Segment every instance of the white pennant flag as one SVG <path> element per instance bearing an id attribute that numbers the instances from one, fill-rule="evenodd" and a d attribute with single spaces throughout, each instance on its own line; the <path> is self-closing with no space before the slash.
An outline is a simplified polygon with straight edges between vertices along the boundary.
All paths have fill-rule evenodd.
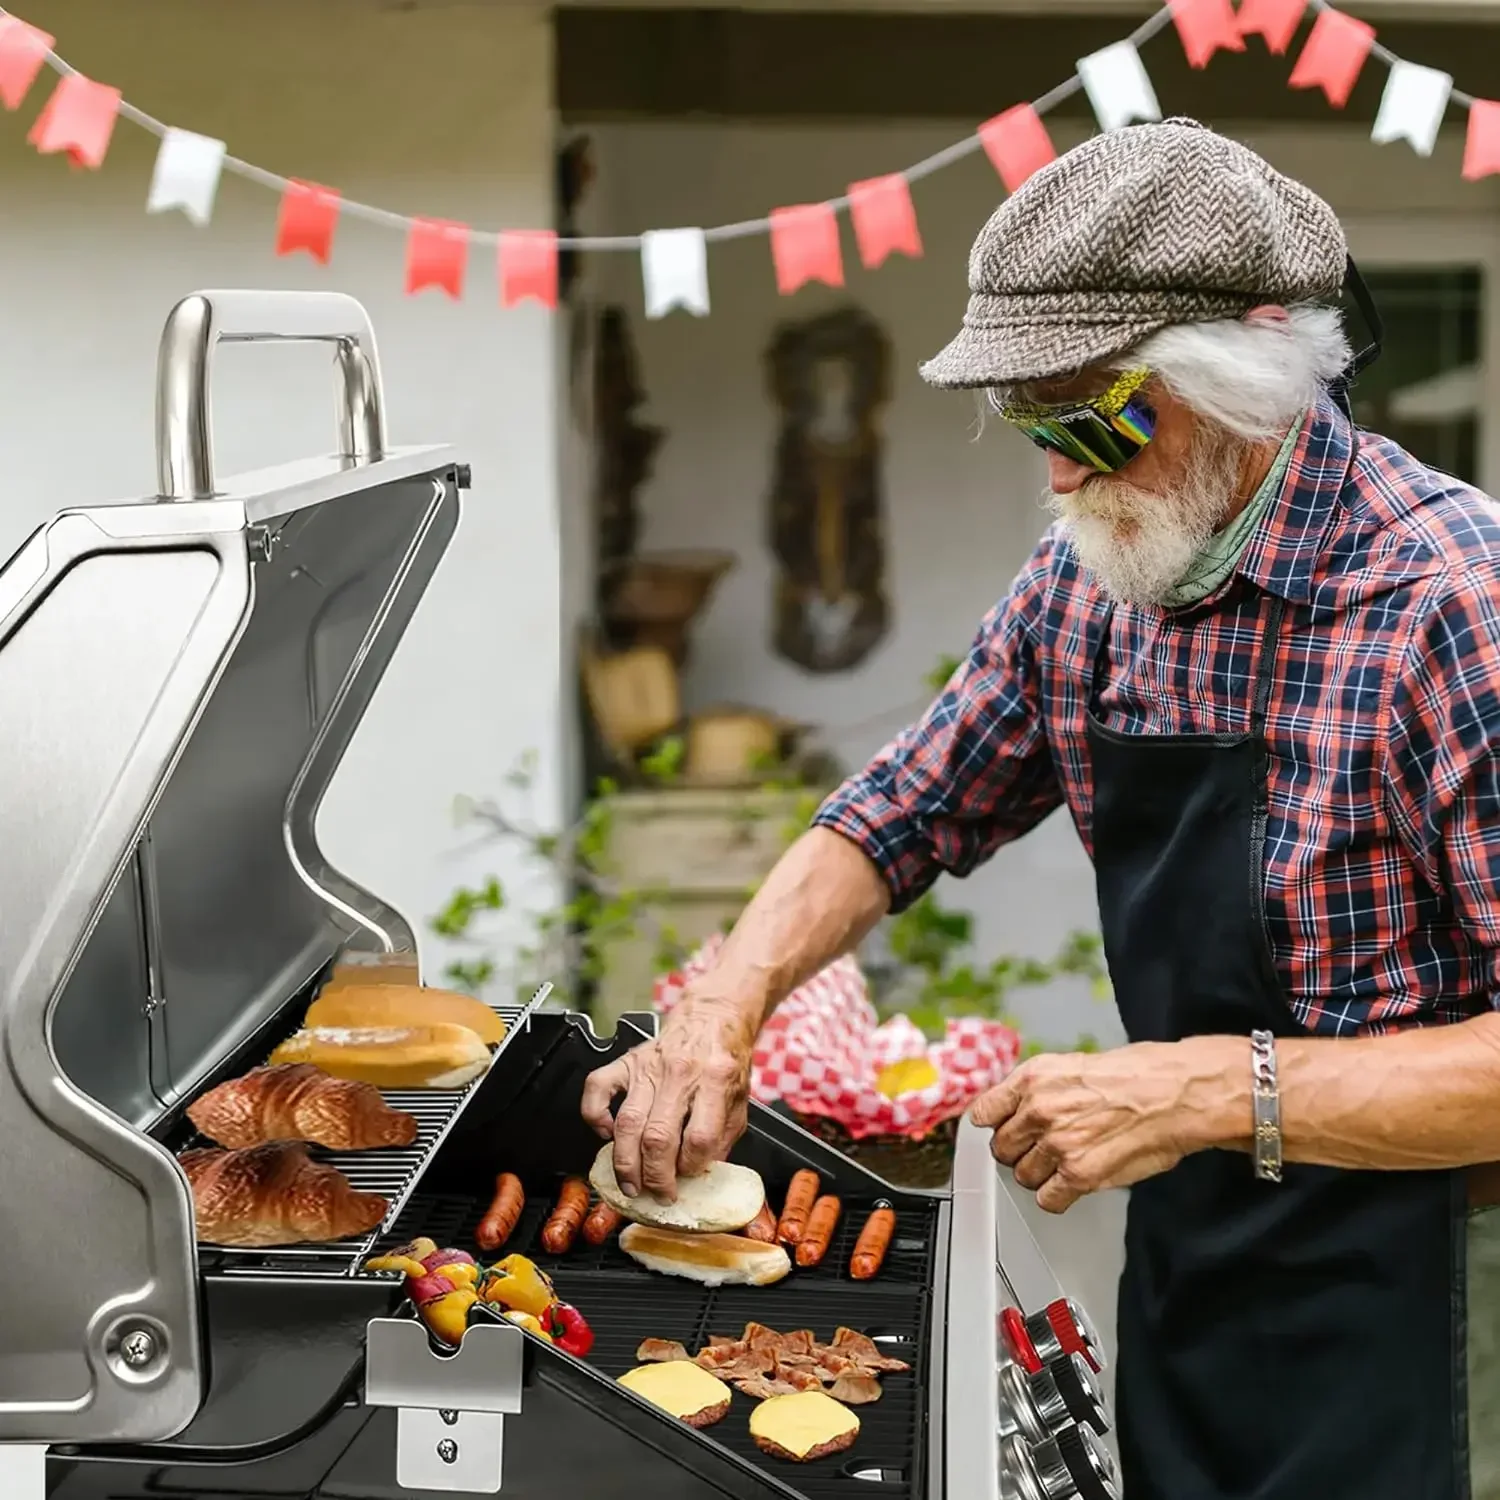
<path id="1" fill-rule="evenodd" d="M 641 257 L 647 317 L 657 320 L 678 305 L 697 316 L 706 316 L 710 311 L 705 236 L 700 228 L 649 231 L 642 235 Z"/>
<path id="2" fill-rule="evenodd" d="M 1372 141 L 1383 145 L 1405 138 L 1420 155 L 1431 156 L 1452 91 L 1452 76 L 1437 70 L 1397 59 L 1393 61 L 1372 132 Z"/>
<path id="3" fill-rule="evenodd" d="M 194 224 L 205 226 L 211 218 L 226 151 L 224 142 L 186 131 L 168 128 L 164 136 L 157 156 L 148 198 L 147 213 L 158 213 L 179 207 Z"/>
<path id="4" fill-rule="evenodd" d="M 1135 46 L 1130 41 L 1121 41 L 1079 60 L 1075 66 L 1102 130 L 1109 132 L 1136 121 L 1156 121 L 1161 119 L 1160 107 L 1152 85 Z"/>

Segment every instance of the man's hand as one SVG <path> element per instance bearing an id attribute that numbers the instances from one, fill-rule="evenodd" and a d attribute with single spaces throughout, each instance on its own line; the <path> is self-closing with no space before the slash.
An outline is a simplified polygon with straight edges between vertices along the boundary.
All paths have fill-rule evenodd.
<path id="1" fill-rule="evenodd" d="M 614 1168 L 622 1190 L 630 1196 L 644 1189 L 665 1200 L 675 1200 L 677 1177 L 699 1174 L 715 1161 L 725 1158 L 746 1127 L 751 1055 L 756 1032 L 743 1011 L 722 1000 L 685 996 L 664 1020 L 657 1036 L 588 1077 L 582 1104 L 583 1117 L 602 1137 L 614 1139 Z M 625 1097 L 617 1115 L 611 1116 L 611 1104 L 622 1093 Z"/>
<path id="2" fill-rule="evenodd" d="M 974 1124 L 993 1129 L 992 1154 L 1013 1169 L 1017 1183 L 1036 1192 L 1039 1208 L 1060 1214 L 1084 1195 L 1107 1188 L 1127 1186 L 1166 1171 L 1191 1152 L 1230 1141 L 1216 1139 L 1226 1088 L 1224 1038 L 1196 1038 L 1176 1043 L 1140 1043 L 1097 1054 L 1044 1054 L 1030 1059 L 978 1099 L 969 1111 Z M 1243 1067 L 1248 1076 L 1248 1044 L 1241 1044 Z"/>

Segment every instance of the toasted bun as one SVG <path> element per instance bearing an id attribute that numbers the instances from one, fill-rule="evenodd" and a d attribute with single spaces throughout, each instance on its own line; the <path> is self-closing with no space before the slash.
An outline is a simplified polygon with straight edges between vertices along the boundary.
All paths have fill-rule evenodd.
<path id="1" fill-rule="evenodd" d="M 465 1027 L 448 1023 L 423 1027 L 352 1029 L 309 1029 L 294 1034 L 273 1052 L 271 1064 L 306 1063 L 333 1077 L 365 1082 L 387 1089 L 455 1089 L 466 1085 L 486 1069 L 491 1054 L 479 1036 Z"/>
<path id="2" fill-rule="evenodd" d="M 620 1248 L 647 1269 L 689 1279 L 710 1287 L 729 1284 L 766 1285 L 781 1280 L 789 1273 L 792 1261 L 780 1245 L 769 1245 L 741 1236 L 725 1234 L 692 1234 L 633 1223 L 622 1230 L 619 1239 Z"/>
<path id="3" fill-rule="evenodd" d="M 700 1233 L 713 1233 L 738 1230 L 752 1223 L 765 1203 L 764 1186 L 759 1174 L 747 1168 L 727 1163 L 714 1163 L 701 1175 L 679 1179 L 677 1201 L 668 1203 L 646 1192 L 631 1198 L 622 1192 L 615 1173 L 612 1143 L 600 1149 L 590 1174 L 590 1183 L 601 1198 L 628 1220 L 641 1224 Z"/>
<path id="4" fill-rule="evenodd" d="M 819 1390 L 772 1397 L 760 1403 L 750 1414 L 749 1427 L 752 1438 L 761 1450 L 775 1457 L 794 1462 L 809 1462 L 841 1452 L 852 1446 L 860 1430 L 860 1419 L 850 1410 Z"/>
<path id="5" fill-rule="evenodd" d="M 669 1363 L 651 1363 L 630 1370 L 619 1378 L 620 1384 L 690 1426 L 706 1427 L 722 1419 L 728 1412 L 733 1394 L 727 1385 L 690 1362 L 674 1361 Z"/>
<path id="6" fill-rule="evenodd" d="M 326 988 L 307 1012 L 303 1025 L 308 1030 L 406 1029 L 451 1024 L 468 1028 L 488 1046 L 499 1045 L 505 1034 L 505 1025 L 497 1013 L 477 999 L 460 993 L 396 983 L 348 981 L 338 986 Z"/>

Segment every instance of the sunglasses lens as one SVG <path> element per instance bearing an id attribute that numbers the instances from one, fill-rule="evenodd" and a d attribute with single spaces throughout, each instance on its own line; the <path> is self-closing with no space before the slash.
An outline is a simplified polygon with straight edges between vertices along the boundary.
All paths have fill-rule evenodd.
<path id="1" fill-rule="evenodd" d="M 1136 456 L 1154 437 L 1155 413 L 1140 393 L 1148 372 L 1130 372 L 1096 400 L 1053 409 L 1034 407 L 1001 413 L 1034 443 L 1101 472 L 1115 472 Z"/>

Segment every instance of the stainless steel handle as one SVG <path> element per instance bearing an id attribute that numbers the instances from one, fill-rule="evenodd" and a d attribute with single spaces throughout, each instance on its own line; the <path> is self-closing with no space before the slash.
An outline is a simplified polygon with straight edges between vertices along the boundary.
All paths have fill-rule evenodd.
<path id="1" fill-rule="evenodd" d="M 364 307 L 355 299 L 340 293 L 223 290 L 195 292 L 178 303 L 168 317 L 158 350 L 156 434 L 159 498 L 173 500 L 210 498 L 215 494 L 210 391 L 213 358 L 220 342 L 321 342 L 335 345 L 339 457 L 352 465 L 380 460 L 385 450 L 383 395 L 373 329 Z"/>

